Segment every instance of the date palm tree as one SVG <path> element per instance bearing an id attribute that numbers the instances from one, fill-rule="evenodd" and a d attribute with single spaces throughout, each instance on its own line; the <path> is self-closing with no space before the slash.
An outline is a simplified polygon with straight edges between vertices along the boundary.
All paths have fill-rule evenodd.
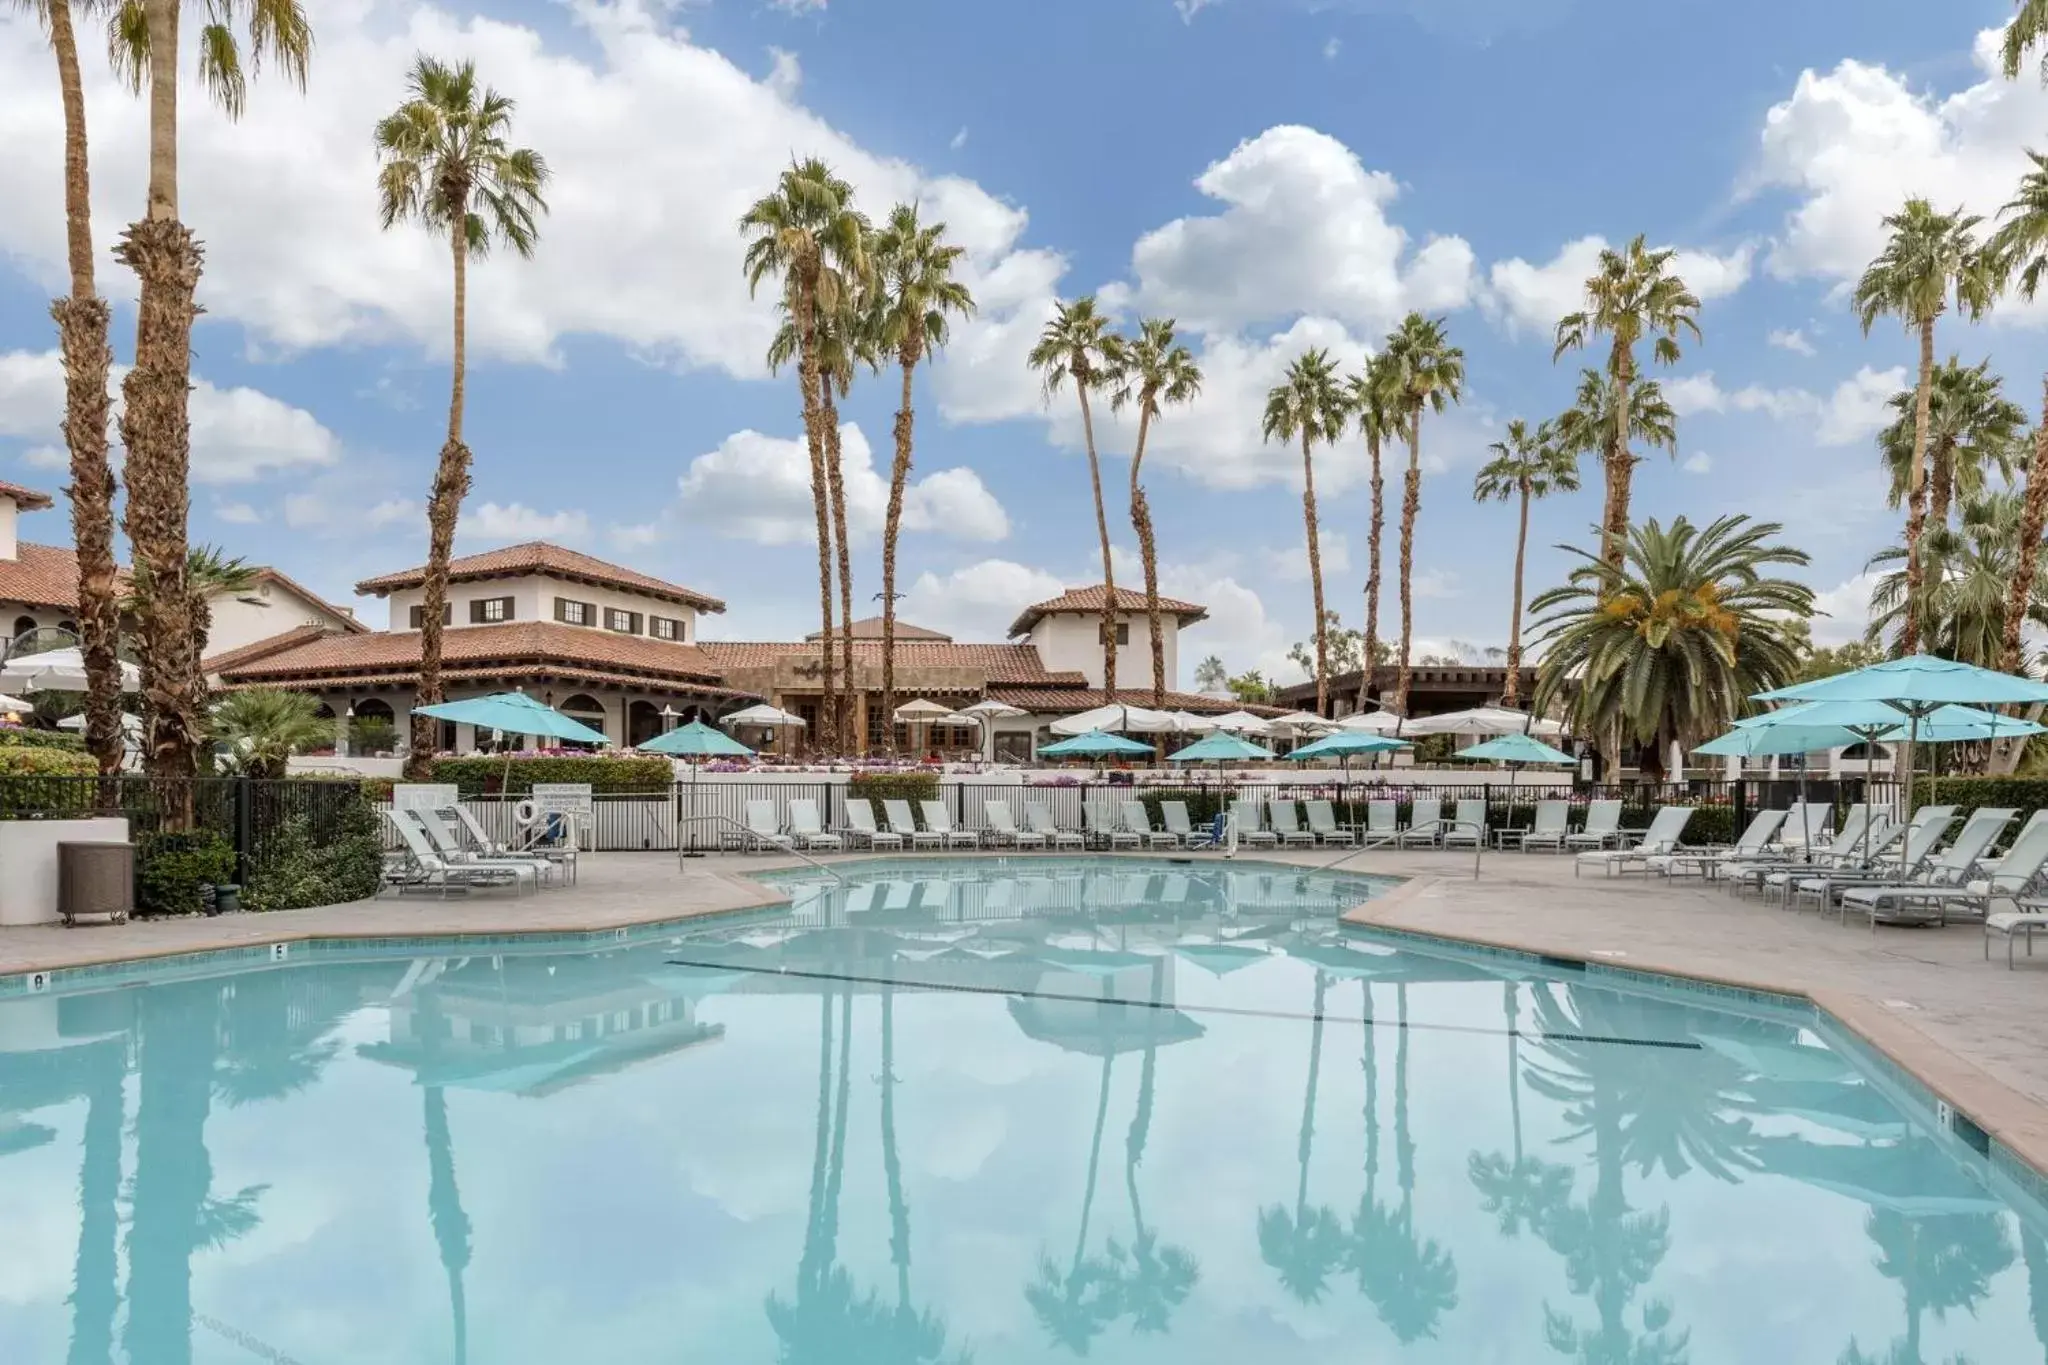
<path id="1" fill-rule="evenodd" d="M 1932 653 L 1990 669 L 2002 658 L 2010 602 L 2008 594 L 2022 550 L 2024 500 L 2011 491 L 1992 490 L 1962 501 L 1956 524 L 1939 523 L 1928 528 L 1923 541 L 1923 583 L 1919 599 L 1919 638 Z M 1871 589 L 1869 639 L 1873 644 L 1902 638 L 1905 612 L 1905 548 L 1895 544 L 1875 554 L 1865 568 L 1883 572 Z M 2021 606 L 2024 624 L 2048 627 L 2048 583 L 2040 583 Z"/>
<path id="2" fill-rule="evenodd" d="M 86 746 L 107 775 L 118 770 L 125 752 L 118 703 L 120 685 L 116 653 L 119 632 L 113 510 L 114 478 L 108 455 L 110 349 L 108 305 L 97 289 L 92 238 L 87 126 L 71 0 L 14 0 L 46 27 L 58 71 L 64 130 L 64 190 L 69 294 L 51 302 L 65 380 L 64 434 L 70 458 L 72 521 L 78 569 L 78 634 L 88 685 L 84 700 Z M 78 3 L 79 13 L 92 14 L 98 4 Z"/>
<path id="3" fill-rule="evenodd" d="M 408 99 L 374 129 L 381 225 L 387 230 L 403 221 L 448 235 L 453 277 L 452 377 L 448 424 L 427 503 L 429 550 L 425 573 L 416 707 L 440 703 L 443 614 L 446 601 L 448 564 L 462 500 L 469 490 L 472 455 L 463 438 L 466 373 L 467 266 L 485 256 L 495 240 L 529 259 L 534 252 L 549 170 L 539 152 L 508 145 L 515 102 L 488 87 L 479 87 L 473 62 L 451 66 L 421 53 L 407 79 Z M 415 710 L 406 773 L 415 780 L 424 776 L 435 749 L 439 724 Z"/>
<path id="4" fill-rule="evenodd" d="M 1396 395 L 1389 383 L 1390 368 L 1385 351 L 1368 358 L 1360 372 L 1346 380 L 1346 397 L 1352 414 L 1365 441 L 1369 463 L 1370 513 L 1362 669 L 1357 711 L 1367 711 L 1380 649 L 1379 617 L 1384 509 L 1381 456 L 1385 442 L 1401 437 Z"/>
<path id="5" fill-rule="evenodd" d="M 1576 454 L 1559 443 L 1554 425 L 1545 421 L 1532 430 L 1523 419 L 1509 421 L 1506 440 L 1488 446 L 1494 457 L 1477 472 L 1474 488 L 1475 501 L 1519 499 L 1517 546 L 1512 584 L 1511 628 L 1506 658 L 1505 704 L 1512 709 L 1519 701 L 1524 570 L 1530 502 L 1556 493 L 1577 491 L 1579 484 Z"/>
<path id="6" fill-rule="evenodd" d="M 1465 371 L 1463 350 L 1448 343 L 1445 319 L 1431 319 L 1412 311 L 1388 338 L 1385 350 L 1396 417 L 1408 446 L 1409 459 L 1405 474 L 1399 559 L 1399 586 L 1402 626 L 1395 708 L 1400 715 L 1407 715 L 1412 668 L 1413 613 L 1412 594 L 1414 531 L 1421 491 L 1421 434 L 1424 411 L 1442 412 L 1447 405 L 1462 399 Z"/>
<path id="7" fill-rule="evenodd" d="M 2031 168 L 2023 177 L 2012 199 L 1999 212 L 2000 223 L 1986 247 L 1994 271 L 2002 278 L 2012 279 L 2022 297 L 2032 301 L 2048 271 L 2048 156 L 2028 150 Z M 2010 584 L 1999 670 L 2017 671 L 2021 656 L 2021 635 L 2025 605 L 2032 599 L 2043 527 L 2048 525 L 2048 375 L 2043 378 L 2042 421 L 2034 428 L 2025 477 L 2025 504 L 2018 556 Z M 2018 51 L 2012 46 L 2014 35 L 2029 25 L 2037 36 L 2048 19 L 2048 0 L 2029 0 L 2007 32 L 2006 67 L 2009 76 L 2017 73 Z"/>
<path id="8" fill-rule="evenodd" d="M 899 364 L 902 392 L 893 430 L 894 449 L 882 544 L 882 723 L 887 751 L 895 751 L 895 644 L 896 556 L 904 496 L 912 466 L 914 417 L 913 376 L 917 365 L 948 342 L 951 316 L 970 317 L 977 307 L 967 286 L 953 275 L 965 249 L 947 242 L 945 223 L 923 224 L 916 205 L 898 204 L 875 236 L 870 249 L 875 263 L 878 345 Z"/>
<path id="9" fill-rule="evenodd" d="M 1348 410 L 1338 371 L 1325 349 L 1315 347 L 1291 362 L 1282 383 L 1269 391 L 1261 428 L 1265 440 L 1284 442 L 1300 440 L 1304 475 L 1303 507 L 1315 626 L 1316 713 L 1328 715 L 1328 618 L 1325 609 L 1312 450 L 1316 444 L 1335 444 L 1348 424 Z"/>
<path id="10" fill-rule="evenodd" d="M 1989 360 L 1967 367 L 1953 356 L 1935 370 L 1930 398 L 1927 463 L 1929 529 L 1945 524 L 1956 501 L 1977 496 L 1984 488 L 1987 468 L 1995 468 L 2008 484 L 2015 478 L 2020 437 L 2028 432 L 2025 410 L 2003 396 L 2001 379 L 1989 372 Z M 1895 419 L 1876 438 L 1890 478 L 1889 505 L 1895 509 L 1905 505 L 1910 488 L 1916 395 L 1907 389 L 1887 400 Z"/>
<path id="11" fill-rule="evenodd" d="M 1596 273 L 1586 281 L 1584 305 L 1557 323 L 1554 358 L 1581 348 L 1604 334 L 1610 341 L 1606 372 L 1616 394 L 1612 409 L 1614 424 L 1602 453 L 1606 474 L 1606 504 L 1603 516 L 1601 558 L 1615 566 L 1624 558 L 1623 544 L 1629 533 L 1632 472 L 1636 461 L 1630 451 L 1630 392 L 1638 377 L 1635 347 L 1641 340 L 1652 339 L 1652 357 L 1657 363 L 1671 365 L 1681 357 L 1679 338 L 1688 333 L 1697 341 L 1701 334 L 1696 320 L 1701 301 L 1670 268 L 1675 254 L 1671 249 L 1650 250 L 1640 235 L 1623 250 L 1602 249 Z"/>
<path id="12" fill-rule="evenodd" d="M 1130 472 L 1130 517 L 1138 540 L 1144 576 L 1154 705 L 1164 708 L 1166 687 L 1163 635 L 1159 603 L 1156 543 L 1148 503 L 1139 477 L 1152 422 L 1159 416 L 1163 407 L 1184 405 L 1199 395 L 1203 376 L 1188 348 L 1176 341 L 1174 319 L 1144 319 L 1138 337 L 1127 343 L 1113 383 L 1111 399 L 1113 411 L 1135 403 L 1138 413 L 1138 428 Z"/>
<path id="13" fill-rule="evenodd" d="M 1560 546 L 1581 561 L 1565 584 L 1542 593 L 1530 604 L 1532 644 L 1545 649 L 1533 701 L 1537 709 L 1566 698 L 1580 734 L 1628 733 L 1652 749 L 1648 767 L 1661 776 L 1670 743 L 1698 744 L 1726 726 L 1754 693 L 1791 682 L 1798 674 L 1802 654 L 1799 627 L 1812 613 L 1812 591 L 1803 584 L 1769 574 L 1776 567 L 1808 564 L 1806 553 L 1775 540 L 1783 526 L 1731 514 L 1701 528 L 1680 516 L 1667 529 L 1654 518 L 1631 529 L 1621 567 L 1611 565 L 1595 551 Z"/>
<path id="14" fill-rule="evenodd" d="M 1922 581 L 1920 543 L 1927 516 L 1926 460 L 1935 359 L 1935 324 L 1954 298 L 1957 309 L 1974 318 L 1987 310 L 1996 291 L 1994 263 L 1978 244 L 1974 231 L 1982 220 L 1959 210 L 1939 214 L 1928 200 L 1915 197 L 1883 221 L 1889 237 L 1885 247 L 1860 278 L 1853 295 L 1852 304 L 1866 335 L 1881 316 L 1893 315 L 1918 336 L 1919 358 L 1907 499 L 1907 597 L 1917 599 Z M 1910 610 L 1906 615 L 1903 647 L 1908 654 L 1918 650 L 1918 613 Z"/>
<path id="15" fill-rule="evenodd" d="M 799 383 L 816 524 L 821 619 L 822 693 L 817 741 L 828 752 L 837 747 L 837 684 L 833 657 L 833 543 L 822 364 L 817 332 L 822 318 L 845 308 L 858 296 L 869 271 L 867 248 L 871 233 L 866 219 L 854 208 L 852 187 L 816 158 L 795 163 L 779 176 L 775 190 L 755 203 L 740 219 L 740 231 L 749 238 L 743 265 L 751 291 L 772 275 L 782 280 L 783 302 L 796 324 L 799 341 Z"/>
<path id="16" fill-rule="evenodd" d="M 1089 399 L 1090 391 L 1112 385 L 1122 363 L 1124 344 L 1090 295 L 1071 302 L 1057 302 L 1055 315 L 1042 330 L 1026 361 L 1031 368 L 1040 373 L 1047 403 L 1065 384 L 1072 383 L 1079 404 L 1093 494 L 1104 579 L 1104 600 L 1101 625 L 1104 655 L 1105 696 L 1113 701 L 1117 688 L 1117 601 L 1106 512 Z"/>
<path id="17" fill-rule="evenodd" d="M 156 575 L 158 587 L 135 631 L 147 707 L 154 719 L 144 765 L 153 776 L 175 780 L 195 774 L 202 726 L 201 701 L 192 688 L 198 647 L 191 629 L 191 598 L 185 579 L 189 502 L 191 333 L 202 254 L 196 235 L 178 218 L 177 133 L 180 0 L 126 0 L 115 16 L 108 52 L 118 71 L 138 93 L 148 87 L 149 165 L 145 215 L 126 229 L 113 255 L 136 274 L 140 287 L 133 367 L 124 380 L 121 425 L 127 493 L 124 522 L 136 566 Z M 239 118 L 246 104 L 246 84 L 236 22 L 245 19 L 252 66 L 270 58 L 303 91 L 313 38 L 299 0 L 209 0 L 196 43 L 200 81 L 230 118 Z M 175 797 L 167 814 L 174 827 L 189 819 L 188 803 Z"/>

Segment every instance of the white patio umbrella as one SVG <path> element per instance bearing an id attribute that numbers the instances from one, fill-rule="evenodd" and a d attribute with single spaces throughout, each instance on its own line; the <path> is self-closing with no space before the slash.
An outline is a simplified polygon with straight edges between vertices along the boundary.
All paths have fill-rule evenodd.
<path id="1" fill-rule="evenodd" d="M 993 725 L 997 719 L 1017 717 L 1031 714 L 1024 709 L 996 699 L 988 698 L 964 708 L 957 715 L 971 719 L 981 726 L 983 737 L 983 756 L 993 760 Z"/>
<path id="2" fill-rule="evenodd" d="M 79 648 L 68 648 L 15 657 L 0 667 L 0 689 L 28 691 L 85 692 L 88 688 L 84 663 Z M 141 691 L 140 671 L 133 664 L 118 662 L 122 692 Z"/>
<path id="3" fill-rule="evenodd" d="M 1338 722 L 1338 729 L 1345 731 L 1384 735 L 1394 735 L 1401 726 L 1402 717 L 1397 713 L 1386 710 L 1376 710 L 1346 717 Z"/>
<path id="4" fill-rule="evenodd" d="M 918 698 L 897 707 L 893 714 L 895 720 L 909 724 L 928 724 L 937 722 L 942 718 L 953 714 L 952 708 L 925 698 Z"/>
<path id="5" fill-rule="evenodd" d="M 720 726 L 730 727 L 735 725 L 774 729 L 783 728 L 803 728 L 807 723 L 801 718 L 764 702 L 727 715 L 720 720 Z"/>
<path id="6" fill-rule="evenodd" d="M 1167 712 L 1119 703 L 1113 703 L 1054 721 L 1049 727 L 1055 735 L 1074 736 L 1097 731 L 1108 733 L 1173 733 L 1177 727 L 1171 715 Z"/>
<path id="7" fill-rule="evenodd" d="M 1272 732 L 1268 719 L 1241 710 L 1210 718 L 1215 729 L 1241 735 L 1263 736 Z"/>
<path id="8" fill-rule="evenodd" d="M 140 733 L 142 725 L 141 718 L 131 714 L 122 714 L 120 719 L 123 732 L 131 737 Z M 58 727 L 66 730 L 83 731 L 86 726 L 85 716 L 81 713 L 61 719 L 57 723 Z M 0 696 L 0 711 L 29 710 L 34 708 L 11 697 Z"/>
<path id="9" fill-rule="evenodd" d="M 1532 716 L 1528 713 L 1493 705 L 1409 720 L 1400 732 L 1405 736 L 1447 734 L 1494 736 L 1516 734 L 1525 734 L 1541 738 L 1554 738 L 1562 735 L 1563 727 L 1557 722 Z"/>
<path id="10" fill-rule="evenodd" d="M 12 713 L 27 712 L 35 710 L 32 702 L 8 695 L 0 694 L 0 712 L 8 712 Z M 77 726 L 71 726 L 69 720 L 59 722 L 60 726 L 82 729 L 84 724 L 82 717 L 73 717 L 77 722 Z"/>
<path id="11" fill-rule="evenodd" d="M 1337 729 L 1337 723 L 1325 717 L 1304 711 L 1295 711 L 1268 721 L 1269 733 L 1282 734 L 1294 737 L 1327 735 Z"/>
<path id="12" fill-rule="evenodd" d="M 1178 733 L 1203 734 L 1214 732 L 1219 729 L 1215 717 L 1199 715 L 1182 710 L 1177 710 L 1167 713 L 1174 719 Z"/>

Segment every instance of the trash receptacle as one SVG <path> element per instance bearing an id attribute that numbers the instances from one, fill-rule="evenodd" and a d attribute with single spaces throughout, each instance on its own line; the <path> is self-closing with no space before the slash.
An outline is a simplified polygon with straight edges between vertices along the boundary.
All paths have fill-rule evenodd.
<path id="1" fill-rule="evenodd" d="M 74 925 L 80 916 L 105 916 L 115 923 L 125 922 L 132 912 L 134 900 L 134 847 L 124 842 L 96 841 L 92 842 L 62 842 L 58 844 L 59 880 L 59 912 L 66 926 Z"/>

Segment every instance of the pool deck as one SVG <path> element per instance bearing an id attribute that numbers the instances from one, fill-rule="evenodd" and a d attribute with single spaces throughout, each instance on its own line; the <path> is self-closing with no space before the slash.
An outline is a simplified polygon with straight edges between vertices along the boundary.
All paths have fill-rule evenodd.
<path id="1" fill-rule="evenodd" d="M 1361 855 L 1345 870 L 1413 879 L 1346 916 L 1360 925 L 1808 997 L 2042 1171 L 2048 1173 L 2048 952 L 2007 972 L 2000 942 L 1986 963 L 1978 926 L 1880 930 L 1730 897 L 1714 888 L 1642 878 L 1575 877 L 1570 857 L 1489 854 L 1476 881 L 1469 856 L 1418 851 Z M 490 893 L 447 900 L 395 897 L 310 910 L 95 926 L 0 928 L 0 976 L 211 949 L 329 938 L 601 930 L 773 905 L 778 897 L 747 874 L 801 864 L 790 858 L 725 856 L 694 860 L 680 873 L 673 854 L 587 855 L 577 886 L 522 898 Z M 1260 861 L 1319 867 L 1331 853 L 1251 854 Z"/>

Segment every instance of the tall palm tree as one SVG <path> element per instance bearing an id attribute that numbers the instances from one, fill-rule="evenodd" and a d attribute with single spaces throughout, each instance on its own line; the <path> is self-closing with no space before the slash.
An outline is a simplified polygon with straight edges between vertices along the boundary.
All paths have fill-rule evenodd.
<path id="1" fill-rule="evenodd" d="M 201 734 L 201 701 L 192 688 L 198 670 L 185 573 L 189 506 L 191 333 L 202 254 L 196 235 L 179 218 L 177 143 L 179 28 L 182 0 L 124 0 L 110 35 L 109 56 L 138 93 L 147 84 L 149 99 L 149 167 L 145 215 L 126 229 L 114 255 L 137 274 L 140 290 L 133 367 L 123 382 L 124 405 L 120 422 L 127 493 L 124 521 L 136 567 L 154 574 L 159 585 L 135 631 L 148 710 L 155 719 L 144 765 L 156 777 L 178 780 L 195 774 Z M 246 16 L 252 66 L 269 57 L 303 91 L 313 37 L 299 0 L 217 0 L 207 6 L 197 45 L 201 81 L 231 119 L 241 116 L 247 90 L 235 20 Z M 189 819 L 189 803 L 174 797 L 168 814 L 174 825 Z"/>
<path id="2" fill-rule="evenodd" d="M 1107 520 L 1089 398 L 1089 391 L 1112 384 L 1121 366 L 1124 344 L 1091 294 L 1070 303 L 1058 301 L 1054 318 L 1046 324 L 1028 356 L 1027 365 L 1041 374 L 1046 402 L 1071 381 L 1079 403 L 1093 495 L 1104 577 L 1104 598 L 1101 623 L 1105 666 L 1105 696 L 1113 701 L 1117 688 L 1117 601 Z"/>
<path id="3" fill-rule="evenodd" d="M 2017 13 L 2005 30 L 2002 47 L 2002 69 L 2006 79 L 2016 79 L 2028 52 L 2048 36 L 2048 0 L 2017 0 Z M 2044 59 L 2043 78 L 2048 82 L 2048 59 Z"/>
<path id="4" fill-rule="evenodd" d="M 2012 200 L 1999 211 L 2000 224 L 1986 247 L 1993 267 L 2001 277 L 2013 278 L 2022 297 L 2033 300 L 2048 270 L 2048 156 L 2028 150 L 2032 168 L 2023 177 Z M 2042 420 L 2034 429 L 2025 478 L 2025 510 L 2020 538 L 2021 552 L 2012 577 L 1999 669 L 2010 673 L 2019 667 L 2024 609 L 2032 597 L 2043 527 L 2048 525 L 2048 375 L 2043 378 Z M 2048 0 L 2030 0 L 2007 31 L 2006 74 L 2016 75 L 2019 52 L 2011 44 L 2025 25 L 2037 35 L 2048 21 Z"/>
<path id="5" fill-rule="evenodd" d="M 887 751 L 895 753 L 894 681 L 896 553 L 905 491 L 912 465 L 914 416 L 913 375 L 918 364 L 948 341 L 951 316 L 970 317 L 976 306 L 969 289 L 953 275 L 965 249 L 945 241 L 945 223 L 922 224 L 916 205 L 898 204 L 873 239 L 871 249 L 875 264 L 878 344 L 885 354 L 893 355 L 900 369 L 902 390 L 893 430 L 895 447 L 883 533 L 882 556 L 882 723 Z"/>
<path id="6" fill-rule="evenodd" d="M 1381 455 L 1385 442 L 1401 437 L 1397 397 L 1389 383 L 1390 367 L 1384 351 L 1368 358 L 1361 372 L 1346 380 L 1347 401 L 1368 449 L 1371 508 L 1368 541 L 1369 564 L 1365 591 L 1365 618 L 1360 689 L 1356 710 L 1367 711 L 1379 652 L 1379 605 L 1381 582 L 1381 547 L 1384 513 Z"/>
<path id="7" fill-rule="evenodd" d="M 1533 643 L 1545 647 L 1533 701 L 1539 709 L 1566 696 L 1580 733 L 1628 733 L 1653 750 L 1647 767 L 1661 775 L 1670 743 L 1696 744 L 1722 729 L 1754 693 L 1793 681 L 1802 657 L 1799 624 L 1812 615 L 1812 590 L 1803 584 L 1770 575 L 1771 568 L 1809 563 L 1806 553 L 1773 540 L 1783 527 L 1733 514 L 1700 529 L 1681 516 L 1668 529 L 1654 519 L 1631 528 L 1621 567 L 1610 565 L 1595 551 L 1560 546 L 1582 561 L 1565 584 L 1542 593 L 1531 603 Z"/>
<path id="8" fill-rule="evenodd" d="M 66 391 L 63 429 L 70 457 L 72 521 L 78 569 L 78 622 L 80 646 L 88 682 L 84 703 L 86 744 L 105 774 L 117 771 L 125 754 L 119 707 L 120 680 L 116 656 L 119 630 L 113 512 L 114 476 L 108 459 L 109 379 L 112 355 L 108 337 L 110 309 L 97 290 L 92 237 L 87 127 L 71 0 L 14 0 L 45 24 L 57 66 L 64 125 L 64 186 L 69 294 L 52 301 L 50 312 L 57 327 Z M 98 5 L 81 1 L 77 8 L 89 15 Z"/>
<path id="9" fill-rule="evenodd" d="M 2022 553 L 2024 501 L 2017 493 L 1993 490 L 1962 501 L 1957 523 L 1931 525 L 1923 539 L 1923 589 L 1917 601 L 1919 638 L 1930 652 L 1986 668 L 1997 668 L 2002 657 L 2010 604 L 2009 589 Z M 1899 640 L 1904 634 L 1905 600 L 1904 546 L 1891 546 L 1872 557 L 1866 568 L 1885 571 L 1872 587 L 1869 638 L 1874 643 Z M 2039 582 L 2022 607 L 2024 623 L 2048 626 L 2048 583 Z"/>
<path id="10" fill-rule="evenodd" d="M 216 546 L 201 545 L 188 548 L 185 560 L 185 590 L 189 598 L 188 620 L 193 645 L 186 663 L 191 670 L 184 689 L 204 710 L 209 692 L 204 664 L 212 622 L 212 601 L 216 596 L 244 594 L 255 589 L 258 570 L 239 556 L 230 556 Z M 117 600 L 117 612 L 138 620 L 147 619 L 155 607 L 159 580 L 146 566 L 138 564 L 130 577 L 129 592 Z M 146 690 L 143 704 L 148 733 L 154 735 L 161 720 Z M 210 723 L 202 721 L 202 734 L 210 734 Z"/>
<path id="11" fill-rule="evenodd" d="M 1183 405 L 1199 395 L 1203 376 L 1188 348 L 1176 341 L 1174 320 L 1153 318 L 1142 322 L 1139 336 L 1127 343 L 1113 382 L 1112 407 L 1116 411 L 1135 402 L 1138 412 L 1138 428 L 1130 472 L 1130 518 L 1138 539 L 1145 584 L 1154 706 L 1164 707 L 1166 687 L 1163 634 L 1158 591 L 1156 545 L 1150 511 L 1139 477 L 1151 425 L 1165 406 Z"/>
<path id="12" fill-rule="evenodd" d="M 1348 422 L 1348 408 L 1337 370 L 1325 349 L 1315 347 L 1291 362 L 1282 383 L 1269 391 L 1262 421 L 1262 436 L 1269 441 L 1300 441 L 1304 476 L 1303 507 L 1315 626 L 1316 708 L 1319 715 L 1328 713 L 1328 617 L 1325 609 L 1312 450 L 1316 444 L 1335 444 Z"/>
<path id="13" fill-rule="evenodd" d="M 1559 442 L 1576 457 L 1595 455 L 1603 457 L 1618 415 L 1619 387 L 1598 369 L 1583 368 L 1572 406 L 1554 420 Z M 1657 380 L 1638 379 L 1627 390 L 1629 442 L 1661 448 L 1674 455 L 1677 449 L 1676 416 Z"/>
<path id="14" fill-rule="evenodd" d="M 1514 419 L 1508 424 L 1506 440 L 1489 445 L 1495 457 L 1478 471 L 1473 492 L 1476 501 L 1519 499 L 1517 549 L 1512 584 L 1511 630 L 1506 659 L 1507 677 L 1504 703 L 1511 708 L 1518 704 L 1525 557 L 1530 503 L 1553 493 L 1577 491 L 1579 486 L 1576 454 L 1559 443 L 1554 426 L 1546 421 L 1532 430 L 1524 420 Z"/>
<path id="15" fill-rule="evenodd" d="M 1697 318 L 1701 301 L 1670 268 L 1675 252 L 1670 249 L 1650 250 L 1640 235 L 1623 250 L 1602 249 L 1596 273 L 1586 281 L 1583 306 L 1557 323 L 1554 358 L 1583 347 L 1602 334 L 1611 339 L 1606 373 L 1614 388 L 1613 427 L 1603 451 L 1607 490 L 1602 526 L 1601 559 L 1618 566 L 1629 531 L 1632 472 L 1636 461 L 1630 450 L 1630 391 L 1637 380 L 1636 344 L 1651 338 L 1653 360 L 1669 366 L 1680 358 L 1679 338 L 1686 333 L 1699 340 Z"/>
<path id="16" fill-rule="evenodd" d="M 1449 344 L 1444 319 L 1430 319 L 1412 311 L 1388 338 L 1385 351 L 1396 414 L 1408 446 L 1409 457 L 1404 484 L 1399 569 L 1399 585 L 1402 626 L 1396 709 L 1399 714 L 1407 715 L 1412 668 L 1413 611 L 1412 596 L 1414 526 L 1419 509 L 1421 482 L 1420 456 L 1422 419 L 1426 410 L 1441 413 L 1448 404 L 1461 401 L 1465 372 L 1463 350 Z"/>
<path id="17" fill-rule="evenodd" d="M 2008 484 L 2016 475 L 2020 437 L 2028 434 L 2025 410 L 2003 396 L 2001 379 L 1989 372 L 1989 360 L 1967 367 L 1953 356 L 1935 370 L 1930 397 L 1927 457 L 1928 506 L 1927 523 L 1930 528 L 1944 525 L 1956 500 L 1974 497 L 1984 489 L 1987 469 L 1996 469 Z M 1890 480 L 1889 505 L 1896 509 L 1906 504 L 1910 489 L 1916 394 L 1905 389 L 1887 401 L 1895 420 L 1876 437 Z"/>
<path id="18" fill-rule="evenodd" d="M 515 102 L 488 87 L 479 87 L 472 61 L 452 67 L 422 53 L 408 76 L 409 99 L 375 126 L 381 224 L 386 230 L 403 221 L 448 234 L 453 276 L 452 381 L 448 425 L 427 504 L 429 548 L 423 586 L 420 669 L 406 773 L 415 780 L 426 776 L 435 748 L 439 725 L 416 708 L 442 701 L 441 655 L 448 566 L 461 504 L 470 487 L 471 452 L 463 439 L 466 369 L 467 270 L 470 259 L 482 259 L 495 240 L 530 258 L 537 239 L 537 215 L 547 212 L 543 191 L 550 173 L 538 152 L 508 145 Z"/>
<path id="19" fill-rule="evenodd" d="M 1989 307 L 1996 289 L 1994 260 L 1980 248 L 1974 233 L 1982 219 L 1958 211 L 1939 214 L 1926 199 L 1915 197 L 1883 221 L 1889 237 L 1885 247 L 1860 278 L 1853 295 L 1853 306 L 1866 335 L 1879 317 L 1892 314 L 1919 337 L 1919 360 L 1908 490 L 1907 542 L 1907 596 L 1917 600 L 1921 583 L 1920 542 L 1927 515 L 1926 461 L 1935 357 L 1935 324 L 1954 298 L 1959 310 L 1975 318 Z M 1918 650 L 1917 614 L 1908 611 L 1903 645 L 1907 654 Z"/>

